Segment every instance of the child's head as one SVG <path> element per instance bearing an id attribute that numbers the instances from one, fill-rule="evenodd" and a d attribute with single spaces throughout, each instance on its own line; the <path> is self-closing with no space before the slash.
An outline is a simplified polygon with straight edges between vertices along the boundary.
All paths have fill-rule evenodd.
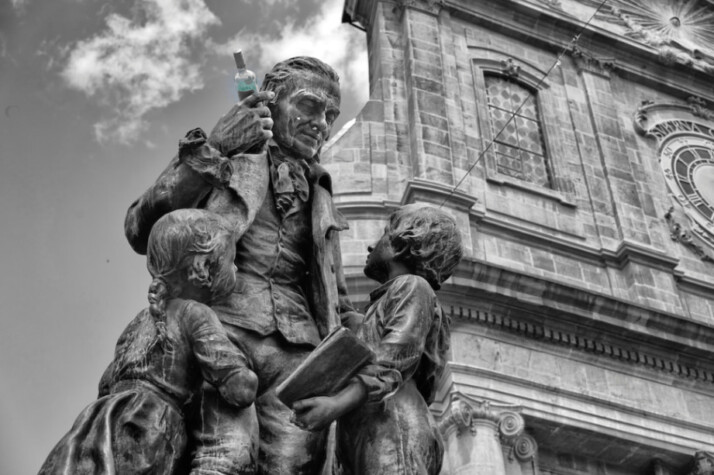
<path id="1" fill-rule="evenodd" d="M 205 295 L 212 299 L 226 295 L 232 291 L 235 284 L 235 274 L 233 261 L 235 257 L 235 245 L 232 228 L 226 219 L 212 212 L 196 209 L 180 209 L 167 214 L 155 223 L 149 235 L 147 251 L 147 267 L 155 282 L 166 286 L 166 298 L 178 297 L 192 289 L 205 289 Z"/>
<path id="2" fill-rule="evenodd" d="M 382 282 L 391 260 L 404 265 L 410 272 L 426 279 L 434 290 L 438 290 L 443 282 L 450 277 L 463 255 L 460 233 L 454 219 L 445 212 L 433 207 L 419 204 L 405 205 L 390 215 L 388 225 L 381 239 L 370 253 L 365 270 L 366 276 Z"/>

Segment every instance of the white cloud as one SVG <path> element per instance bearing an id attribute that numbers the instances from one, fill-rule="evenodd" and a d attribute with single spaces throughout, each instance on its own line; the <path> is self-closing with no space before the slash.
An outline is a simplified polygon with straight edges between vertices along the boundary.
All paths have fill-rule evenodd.
<path id="1" fill-rule="evenodd" d="M 114 115 L 103 119 L 95 125 L 95 133 L 100 142 L 114 140 L 123 143 L 135 142 L 146 124 L 144 117 L 151 110 L 164 107 L 179 100 L 185 93 L 203 88 L 199 65 L 191 59 L 190 45 L 204 39 L 209 27 L 220 23 L 217 17 L 208 9 L 203 0 L 144 0 L 137 3 L 143 20 L 131 19 L 113 13 L 106 17 L 106 29 L 100 34 L 77 43 L 70 51 L 67 64 L 61 74 L 70 86 L 83 92 L 114 111 Z"/>
<path id="2" fill-rule="evenodd" d="M 135 0 L 135 17 L 130 18 L 114 13 L 105 17 L 106 27 L 101 33 L 75 44 L 61 56 L 67 58 L 62 74 L 67 84 L 93 98 L 109 112 L 94 126 L 96 138 L 101 142 L 133 143 L 139 140 L 148 123 L 145 117 L 150 111 L 162 108 L 180 100 L 188 92 L 199 90 L 204 86 L 201 74 L 202 64 L 195 62 L 196 52 L 229 56 L 235 48 L 244 48 L 251 69 L 265 73 L 277 62 L 296 55 L 308 55 L 318 57 L 335 68 L 340 76 L 343 96 L 350 95 L 356 103 L 366 102 L 368 93 L 368 64 L 364 33 L 341 22 L 343 0 L 327 0 L 320 5 L 316 14 L 301 26 L 290 21 L 274 34 L 264 32 L 269 28 L 262 28 L 260 33 L 245 32 L 254 25 L 267 25 L 268 19 L 257 18 L 227 43 L 216 45 L 207 35 L 211 26 L 220 24 L 220 20 L 209 10 L 204 0 Z M 278 5 L 286 0 L 265 0 Z M 12 0 L 17 3 L 30 0 Z"/>
<path id="3" fill-rule="evenodd" d="M 282 27 L 278 35 L 240 33 L 223 45 L 218 45 L 215 49 L 222 54 L 229 54 L 233 49 L 241 48 L 245 51 L 249 67 L 254 70 L 269 71 L 276 62 L 295 56 L 304 55 L 317 57 L 333 67 L 340 74 L 343 97 L 348 94 L 352 95 L 357 103 L 366 102 L 368 94 L 368 60 L 364 33 L 353 27 L 341 24 L 344 0 L 326 0 L 316 15 L 303 25 L 297 26 L 293 23 L 289 23 Z"/>

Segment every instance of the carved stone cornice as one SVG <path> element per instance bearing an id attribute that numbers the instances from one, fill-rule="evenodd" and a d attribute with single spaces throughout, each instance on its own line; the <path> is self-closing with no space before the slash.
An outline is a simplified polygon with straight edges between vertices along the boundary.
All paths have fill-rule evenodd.
<path id="1" fill-rule="evenodd" d="M 401 205 L 412 203 L 416 201 L 428 202 L 437 205 L 446 204 L 459 210 L 468 211 L 478 202 L 477 198 L 459 190 L 454 191 L 453 187 L 444 185 L 434 181 L 415 178 L 408 181 L 403 195 L 401 201 Z"/>
<path id="2" fill-rule="evenodd" d="M 438 15 L 441 10 L 446 4 L 445 0 L 396 0 L 397 8 L 404 10 L 405 9 L 413 9 L 435 15 Z"/>
<path id="3" fill-rule="evenodd" d="M 577 44 L 573 44 L 568 50 L 569 55 L 572 57 L 576 65 L 580 71 L 585 71 L 602 76 L 606 78 L 610 78 L 612 73 L 616 72 L 618 68 L 614 57 L 597 57 L 581 49 Z"/>
<path id="4" fill-rule="evenodd" d="M 671 374 L 680 378 L 699 381 L 714 386 L 714 371 L 683 363 L 677 358 L 667 358 L 649 353 L 645 350 L 622 344 L 591 337 L 575 331 L 570 331 L 552 327 L 546 324 L 530 322 L 492 312 L 488 312 L 462 307 L 451 306 L 451 320 L 463 320 L 497 328 L 504 331 L 536 340 L 570 348 L 629 364 L 636 365 L 646 368 Z"/>
<path id="5" fill-rule="evenodd" d="M 525 421 L 520 414 L 521 406 L 495 403 L 484 400 L 478 400 L 457 392 L 450 395 L 451 400 L 446 410 L 441 416 L 438 426 L 445 438 L 455 431 L 460 435 L 467 432 L 473 434 L 477 431 L 476 425 L 478 421 L 487 421 L 495 424 L 499 439 L 510 455 L 521 461 L 528 461 L 537 454 L 537 444 L 534 438 L 524 433 Z"/>

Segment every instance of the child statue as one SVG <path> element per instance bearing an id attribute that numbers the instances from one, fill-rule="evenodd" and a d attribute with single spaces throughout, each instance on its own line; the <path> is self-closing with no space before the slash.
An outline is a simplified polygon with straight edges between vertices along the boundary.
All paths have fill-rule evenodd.
<path id="1" fill-rule="evenodd" d="M 230 293 L 235 285 L 235 241 L 231 225 L 221 216 L 204 210 L 183 209 L 166 214 L 153 225 L 148 241 L 147 266 L 153 278 L 148 295 L 150 306 L 139 313 L 124 331 L 117 343 L 114 359 L 102 378 L 99 397 L 81 413 L 70 430 L 52 450 L 41 469 L 40 474 L 138 473 L 169 474 L 174 472 L 183 454 L 187 439 L 183 407 L 199 390 L 204 380 L 217 388 L 222 398 L 234 407 L 247 407 L 254 401 L 257 388 L 257 377 L 248 367 L 246 358 L 228 338 L 216 315 L 208 305 Z"/>
<path id="2" fill-rule="evenodd" d="M 369 251 L 364 274 L 382 284 L 370 294 L 371 301 L 357 335 L 376 353 L 373 363 L 364 367 L 343 390 L 332 396 L 311 398 L 296 402 L 293 406 L 296 424 L 310 430 L 318 429 L 337 419 L 336 456 L 341 473 L 358 475 L 381 474 L 436 474 L 440 472 L 443 456 L 443 441 L 428 407 L 433 400 L 438 378 L 445 365 L 449 339 L 449 321 L 438 303 L 435 292 L 452 273 L 462 257 L 461 237 L 455 222 L 448 214 L 435 208 L 409 204 L 391 215 L 383 236 Z"/>

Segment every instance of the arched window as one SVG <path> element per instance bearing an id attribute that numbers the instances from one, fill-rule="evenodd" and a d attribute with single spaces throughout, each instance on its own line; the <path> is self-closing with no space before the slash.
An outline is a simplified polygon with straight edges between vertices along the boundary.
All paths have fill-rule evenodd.
<path id="1" fill-rule="evenodd" d="M 536 94 L 511 79 L 496 74 L 486 74 L 484 78 L 488 100 L 488 109 L 492 134 L 494 142 L 491 148 L 496 158 L 497 171 L 501 174 L 537 185 L 550 188 L 552 184 L 541 126 Z M 503 129 L 501 134 L 497 135 Z"/>

